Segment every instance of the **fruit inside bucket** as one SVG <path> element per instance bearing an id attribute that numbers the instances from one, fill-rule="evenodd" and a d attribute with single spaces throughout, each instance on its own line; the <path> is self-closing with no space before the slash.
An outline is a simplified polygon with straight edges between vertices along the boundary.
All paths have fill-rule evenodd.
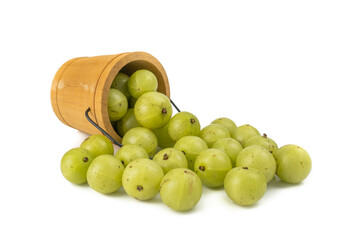
<path id="1" fill-rule="evenodd" d="M 133 61 L 127 64 L 118 72 L 114 78 L 107 94 L 107 103 L 109 119 L 114 131 L 122 138 L 129 129 L 136 127 L 140 127 L 144 125 L 138 122 L 135 116 L 134 109 L 135 103 L 142 94 L 146 92 L 152 92 L 156 91 L 165 94 L 169 95 L 168 87 L 161 71 L 155 66 L 147 61 L 137 60 L 138 61 Z"/>

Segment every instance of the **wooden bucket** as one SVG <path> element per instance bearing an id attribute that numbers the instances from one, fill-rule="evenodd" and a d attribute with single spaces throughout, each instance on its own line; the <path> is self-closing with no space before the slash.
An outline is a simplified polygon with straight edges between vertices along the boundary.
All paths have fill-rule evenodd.
<path id="1" fill-rule="evenodd" d="M 170 89 L 168 79 L 165 71 L 162 65 L 156 58 L 149 54 L 144 52 L 131 52 L 112 55 L 107 55 L 91 57 L 83 57 L 71 59 L 62 65 L 57 72 L 53 80 L 51 90 L 51 101 L 53 110 L 60 121 L 69 126 L 89 134 L 100 134 L 101 132 L 92 125 L 85 117 L 85 111 L 90 108 L 89 117 L 117 141 L 121 143 L 121 137 L 115 132 L 108 116 L 107 101 L 110 87 L 116 75 L 120 70 L 129 75 L 140 69 L 146 69 L 154 73 L 158 81 L 158 87 L 157 91 L 167 95 L 170 99 Z"/>

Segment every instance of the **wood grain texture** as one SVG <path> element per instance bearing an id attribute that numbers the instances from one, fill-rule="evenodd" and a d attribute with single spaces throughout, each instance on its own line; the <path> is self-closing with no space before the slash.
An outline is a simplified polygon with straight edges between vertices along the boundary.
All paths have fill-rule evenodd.
<path id="1" fill-rule="evenodd" d="M 60 121 L 69 126 L 89 134 L 101 134 L 98 130 L 88 122 L 85 116 L 85 111 L 90 107 L 90 116 L 94 121 L 117 141 L 121 142 L 121 138 L 114 130 L 108 116 L 107 105 L 107 100 L 110 87 L 115 76 L 120 70 L 129 75 L 140 69 L 146 69 L 154 73 L 158 80 L 158 91 L 163 93 L 170 98 L 170 89 L 168 79 L 165 71 L 162 65 L 156 58 L 149 54 L 144 52 L 130 52 L 121 54 L 74 58 L 63 64 L 56 73 L 52 83 L 51 92 L 51 101 L 53 110 Z"/>

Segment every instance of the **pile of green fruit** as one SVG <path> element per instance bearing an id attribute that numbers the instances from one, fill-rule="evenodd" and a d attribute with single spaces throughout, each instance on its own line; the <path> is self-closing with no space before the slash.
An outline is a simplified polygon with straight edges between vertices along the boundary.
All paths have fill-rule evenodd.
<path id="1" fill-rule="evenodd" d="M 192 209 L 200 200 L 202 193 L 202 185 L 212 188 L 224 187 L 226 193 L 232 201 L 240 205 L 251 205 L 259 201 L 266 192 L 267 185 L 276 175 L 283 181 L 289 183 L 299 183 L 307 177 L 311 169 L 311 160 L 309 154 L 301 147 L 294 145 L 286 145 L 279 148 L 273 140 L 264 135 L 260 135 L 259 130 L 248 124 L 238 126 L 229 118 L 218 118 L 209 125 L 201 129 L 199 121 L 196 116 L 188 112 L 180 112 L 172 116 L 172 107 L 169 98 L 162 93 L 156 92 L 158 83 L 155 75 L 147 70 L 138 70 L 130 76 L 120 72 L 116 76 L 109 92 L 108 103 L 109 118 L 118 134 L 123 137 L 122 142 L 123 146 L 114 154 L 114 148 L 112 142 L 103 135 L 93 135 L 83 141 L 80 147 L 72 149 L 65 154 L 61 161 L 61 172 L 67 180 L 76 184 L 88 183 L 91 188 L 98 192 L 105 194 L 115 192 L 122 186 L 128 195 L 139 200 L 147 200 L 153 198 L 160 192 L 161 199 L 166 205 L 175 210 L 182 211 Z"/>

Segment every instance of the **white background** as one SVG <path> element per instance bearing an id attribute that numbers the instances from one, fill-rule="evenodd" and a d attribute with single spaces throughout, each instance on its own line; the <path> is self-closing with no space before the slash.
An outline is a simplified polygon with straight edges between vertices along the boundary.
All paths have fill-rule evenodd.
<path id="1" fill-rule="evenodd" d="M 360 35 L 360 1 L 305 0 L 299 1 L 209 1 L 81 1 L 33 1 L 1 1 L 0 6 L 0 73 L 1 123 L 0 190 L 0 239 L 156 239 L 208 239 L 287 239 L 324 238 L 359 239 L 359 182 L 360 168 L 359 145 L 360 129 L 359 125 Z M 55 73 L 64 62 L 75 57 L 122 53 L 131 51 L 145 51 L 157 57 L 166 70 L 170 81 L 172 98 L 181 109 L 195 113 L 204 127 L 217 117 L 229 117 L 239 125 L 249 123 L 276 140 L 279 146 L 290 143 L 301 145 L 310 153 L 313 163 L 312 171 L 304 182 L 295 186 L 277 182 L 270 183 L 264 197 L 252 207 L 241 207 L 231 203 L 223 189 L 212 190 L 204 187 L 202 199 L 192 211 L 185 213 L 174 212 L 161 202 L 159 196 L 149 202 L 141 202 L 128 197 L 123 189 L 112 195 L 100 195 L 87 186 L 75 186 L 65 181 L 60 171 L 60 158 L 69 149 L 78 146 L 87 135 L 62 124 L 52 111 L 50 100 L 50 86 Z"/>

